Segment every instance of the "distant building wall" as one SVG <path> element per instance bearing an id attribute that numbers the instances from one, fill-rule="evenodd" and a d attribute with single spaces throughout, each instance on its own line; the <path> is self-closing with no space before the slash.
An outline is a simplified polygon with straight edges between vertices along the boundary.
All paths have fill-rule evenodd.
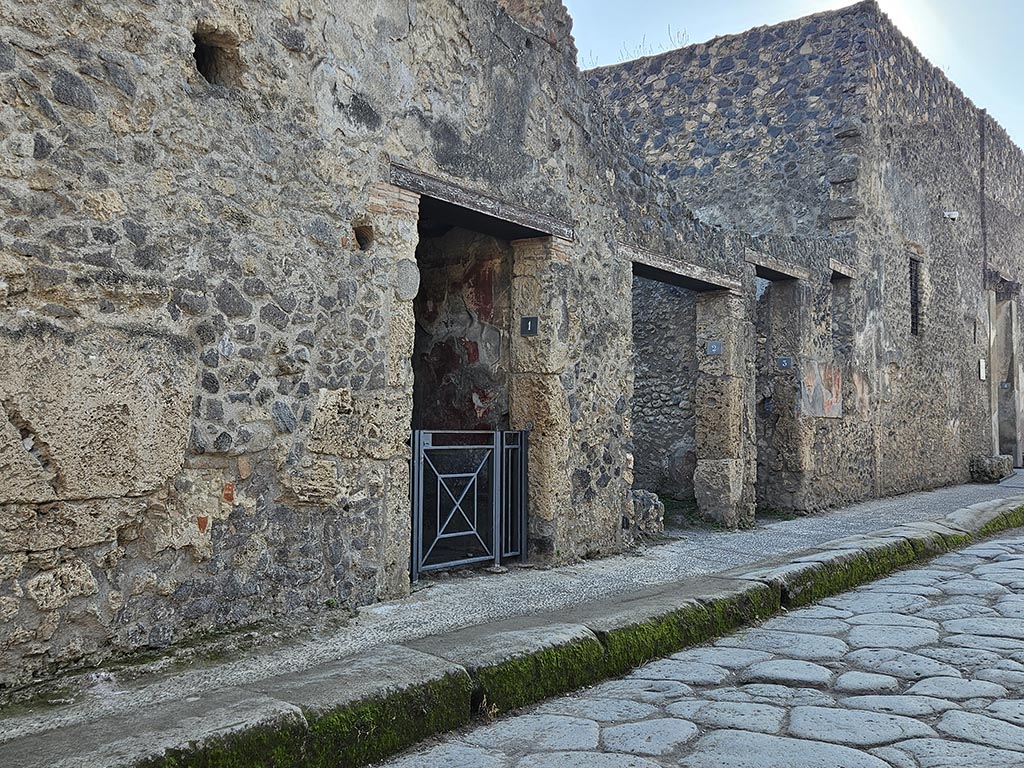
<path id="1" fill-rule="evenodd" d="M 623 121 L 644 158 L 667 176 L 701 219 L 734 230 L 818 238 L 854 248 L 852 279 L 841 272 L 799 275 L 803 288 L 781 303 L 758 309 L 759 332 L 766 340 L 764 311 L 787 315 L 795 344 L 764 343 L 758 349 L 759 506 L 812 510 L 854 500 L 967 480 L 971 457 L 1000 451 L 1011 423 L 1020 424 L 1019 384 L 1007 393 L 1005 378 L 1018 382 L 1019 327 L 1008 320 L 1013 340 L 1001 352 L 991 322 L 997 300 L 1017 302 L 1022 265 L 1021 153 L 991 119 L 979 111 L 895 29 L 874 3 L 869 2 L 587 73 Z M 812 372 L 835 371 L 842 402 L 841 419 L 802 412 L 799 391 Z M 981 361 L 1002 371 L 1003 387 L 979 376 Z M 796 378 L 780 372 L 778 358 L 792 356 Z"/>

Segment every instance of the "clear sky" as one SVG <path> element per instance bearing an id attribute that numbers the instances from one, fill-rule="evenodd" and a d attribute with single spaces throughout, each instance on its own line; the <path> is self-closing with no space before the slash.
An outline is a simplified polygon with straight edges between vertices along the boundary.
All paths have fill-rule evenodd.
<path id="1" fill-rule="evenodd" d="M 1018 145 L 1024 147 L 1024 0 L 880 0 L 879 4 L 901 30 L 979 106 L 989 111 L 1007 130 Z M 851 4 L 848 0 L 563 0 L 574 18 L 574 32 L 582 68 L 609 64 L 707 40 L 718 35 L 729 34 Z"/>

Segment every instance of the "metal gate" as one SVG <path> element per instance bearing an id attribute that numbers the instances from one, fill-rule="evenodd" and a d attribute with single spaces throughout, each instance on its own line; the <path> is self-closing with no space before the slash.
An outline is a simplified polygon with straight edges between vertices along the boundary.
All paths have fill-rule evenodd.
<path id="1" fill-rule="evenodd" d="M 528 431 L 414 431 L 411 486 L 413 540 L 412 544 L 411 573 L 414 582 L 422 572 L 475 563 L 492 562 L 497 565 L 505 559 L 515 558 L 526 559 Z"/>

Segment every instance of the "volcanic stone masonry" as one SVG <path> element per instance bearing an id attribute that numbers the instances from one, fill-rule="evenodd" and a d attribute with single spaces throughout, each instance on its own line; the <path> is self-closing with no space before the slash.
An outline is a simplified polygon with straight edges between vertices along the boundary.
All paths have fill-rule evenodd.
<path id="1" fill-rule="evenodd" d="M 966 480 L 974 467 L 991 474 L 1002 451 L 1020 460 L 1020 246 L 1024 161 L 1004 132 L 917 53 L 871 3 L 584 74 L 578 72 L 569 16 L 558 0 L 371 0 L 367 3 L 103 0 L 80 5 L 28 0 L 0 5 L 0 687 L 9 689 L 68 670 L 266 622 L 312 628 L 332 613 L 408 593 L 410 556 L 409 445 L 413 427 L 530 431 L 530 557 L 553 564 L 615 552 L 661 521 L 653 491 L 687 501 L 703 516 L 727 526 L 750 525 L 758 508 L 812 512 L 843 502 Z M 536 318 L 536 335 L 520 333 L 523 318 Z"/>

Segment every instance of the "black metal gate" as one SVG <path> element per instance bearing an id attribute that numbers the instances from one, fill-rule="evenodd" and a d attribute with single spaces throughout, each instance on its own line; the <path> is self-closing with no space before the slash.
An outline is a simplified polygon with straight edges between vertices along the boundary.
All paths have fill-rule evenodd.
<path id="1" fill-rule="evenodd" d="M 413 581 L 417 581 L 421 572 L 475 563 L 492 562 L 496 565 L 509 558 L 526 559 L 528 431 L 414 431 L 411 486 L 413 540 L 412 545 L 411 572 Z"/>

